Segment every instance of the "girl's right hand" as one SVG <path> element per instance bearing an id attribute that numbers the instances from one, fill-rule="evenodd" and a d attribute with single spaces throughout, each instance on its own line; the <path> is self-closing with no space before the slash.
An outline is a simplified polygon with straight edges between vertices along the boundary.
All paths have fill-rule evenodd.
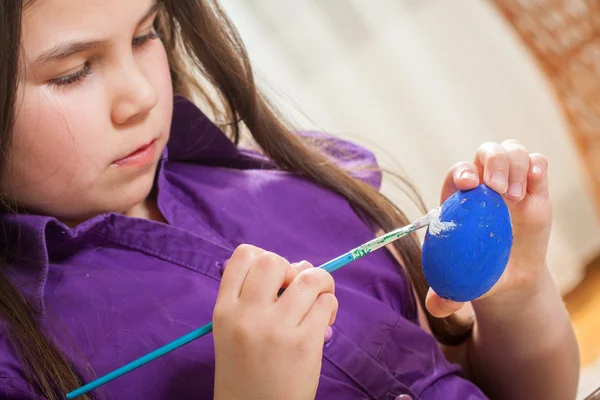
<path id="1" fill-rule="evenodd" d="M 215 400 L 244 400 L 315 399 L 321 368 L 324 339 L 327 327 L 334 322 L 338 306 L 334 291 L 334 283 L 330 274 L 305 262 L 292 265 L 280 256 L 249 245 L 242 245 L 235 250 L 224 272 L 213 316 L 213 328 L 216 360 L 215 383 Z M 279 298 L 278 292 L 282 287 L 287 288 Z"/>

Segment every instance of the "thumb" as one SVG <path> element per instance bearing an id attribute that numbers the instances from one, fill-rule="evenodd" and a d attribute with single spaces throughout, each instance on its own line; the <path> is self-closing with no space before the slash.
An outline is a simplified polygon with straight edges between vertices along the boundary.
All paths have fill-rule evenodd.
<path id="1" fill-rule="evenodd" d="M 426 308 L 431 315 L 437 318 L 444 318 L 449 316 L 463 308 L 465 303 L 461 302 L 456 302 L 452 300 L 446 299 L 441 298 L 434 290 L 430 288 L 427 294 L 425 302 Z"/>
<path id="2" fill-rule="evenodd" d="M 444 203 L 447 199 L 457 191 L 462 190 L 469 190 L 475 188 L 480 183 L 479 173 L 477 167 L 471 163 L 461 162 L 454 165 L 449 171 L 446 176 L 442 186 L 440 204 Z"/>

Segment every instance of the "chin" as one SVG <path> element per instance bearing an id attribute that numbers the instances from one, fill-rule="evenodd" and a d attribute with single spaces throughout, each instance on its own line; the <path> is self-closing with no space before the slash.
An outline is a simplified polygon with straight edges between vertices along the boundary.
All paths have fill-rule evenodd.
<path id="1" fill-rule="evenodd" d="M 130 214 L 131 210 L 136 208 L 145 202 L 151 193 L 154 186 L 155 178 L 156 168 L 153 168 L 152 173 L 143 176 L 130 183 L 119 188 L 117 193 L 115 193 L 116 198 L 124 199 L 119 209 L 114 211 L 126 214 Z"/>
<path id="2" fill-rule="evenodd" d="M 112 212 L 131 215 L 132 211 L 143 205 L 154 187 L 155 177 L 158 165 L 156 163 L 141 174 L 120 184 L 115 183 L 111 183 L 108 188 L 96 195 L 96 199 L 105 199 L 101 203 L 96 202 L 97 214 Z"/>

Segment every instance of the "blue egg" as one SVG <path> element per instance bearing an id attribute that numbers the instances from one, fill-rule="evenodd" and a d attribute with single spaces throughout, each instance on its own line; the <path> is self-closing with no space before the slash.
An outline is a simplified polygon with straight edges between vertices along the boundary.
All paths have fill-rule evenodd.
<path id="1" fill-rule="evenodd" d="M 456 192 L 442 204 L 439 219 L 444 227 L 440 232 L 434 223 L 427 230 L 422 251 L 422 262 L 425 278 L 437 294 L 444 298 L 462 302 L 476 299 L 490 290 L 502 275 L 508 262 L 513 242 L 512 227 L 509 211 L 502 197 L 496 192 L 484 185 L 480 185 L 473 190 Z"/>

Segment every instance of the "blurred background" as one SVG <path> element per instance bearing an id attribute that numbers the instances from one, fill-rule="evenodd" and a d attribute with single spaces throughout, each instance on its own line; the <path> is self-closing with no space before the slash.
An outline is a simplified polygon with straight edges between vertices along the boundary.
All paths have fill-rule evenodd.
<path id="1" fill-rule="evenodd" d="M 600 181 L 600 4 L 598 0 L 271 0 L 222 0 L 247 46 L 260 85 L 288 118 L 300 129 L 318 129 L 356 142 L 373 150 L 382 166 L 409 178 L 430 208 L 439 204 L 439 190 L 447 170 L 458 161 L 471 161 L 478 146 L 485 141 L 502 141 L 509 138 L 519 139 L 530 151 L 541 152 L 549 158 L 551 192 L 554 208 L 553 231 L 547 260 L 573 318 L 581 348 L 583 371 L 580 387 L 580 399 L 600 384 Z M 415 218 L 420 214 L 399 188 L 387 177 L 382 190 Z"/>

